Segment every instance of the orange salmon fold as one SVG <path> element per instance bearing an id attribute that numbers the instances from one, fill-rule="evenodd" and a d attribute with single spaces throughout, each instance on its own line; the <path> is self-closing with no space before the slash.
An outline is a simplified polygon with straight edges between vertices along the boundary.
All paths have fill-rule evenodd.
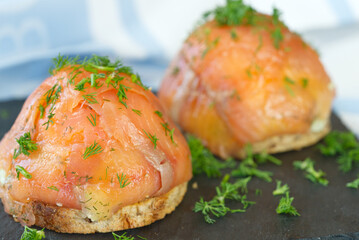
<path id="1" fill-rule="evenodd" d="M 19 202 L 39 201 L 49 205 L 80 209 L 93 215 L 101 215 L 95 219 L 108 218 L 121 207 L 139 202 L 147 198 L 164 194 L 179 184 L 189 181 L 192 176 L 190 152 L 184 137 L 165 113 L 164 109 L 154 94 L 143 86 L 138 76 L 127 69 L 118 70 L 113 66 L 103 66 L 92 62 L 88 64 L 66 64 L 47 79 L 29 96 L 11 130 L 5 135 L 0 144 L 0 169 L 1 183 L 7 191 L 1 190 L 6 197 Z M 37 144 L 37 149 L 28 155 L 21 154 L 14 159 L 14 150 L 19 148 L 17 140 L 27 132 L 31 133 L 31 140 Z M 31 176 L 30 180 L 20 173 L 17 179 L 16 166 L 22 166 Z M 96 204 L 102 209 L 100 214 L 93 209 Z"/>

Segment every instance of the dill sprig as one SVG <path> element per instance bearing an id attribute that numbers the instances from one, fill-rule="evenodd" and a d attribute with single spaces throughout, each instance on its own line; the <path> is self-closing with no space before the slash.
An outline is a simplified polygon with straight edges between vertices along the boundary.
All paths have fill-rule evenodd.
<path id="1" fill-rule="evenodd" d="M 40 230 L 30 228 L 26 226 L 25 225 L 24 231 L 22 235 L 20 240 L 40 240 L 44 238 L 45 238 L 45 236 L 44 229 Z"/>
<path id="2" fill-rule="evenodd" d="M 265 171 L 258 169 L 257 170 L 258 165 L 257 163 L 263 163 L 270 162 L 275 163 L 273 164 L 280 165 L 281 161 L 272 156 L 265 153 L 257 154 L 253 154 L 251 145 L 247 144 L 245 147 L 246 156 L 244 160 L 239 164 L 237 169 L 233 170 L 231 173 L 232 176 L 237 177 L 241 177 L 254 176 L 268 182 L 272 181 L 271 175 L 272 177 L 273 173 L 269 171 Z M 258 162 L 256 163 L 255 159 Z"/>
<path id="3" fill-rule="evenodd" d="M 14 150 L 13 159 L 15 159 L 21 154 L 28 156 L 30 155 L 30 152 L 33 152 L 37 150 L 38 148 L 38 146 L 36 142 L 32 140 L 31 141 L 31 136 L 30 132 L 26 132 L 25 134 L 18 139 L 15 139 L 18 144 L 19 144 L 19 148 Z"/>
<path id="4" fill-rule="evenodd" d="M 84 99 L 85 100 L 90 104 L 97 104 L 98 102 L 95 97 L 96 96 L 96 92 L 92 92 L 94 93 L 91 93 L 83 95 L 82 96 Z"/>
<path id="5" fill-rule="evenodd" d="M 41 125 L 46 125 L 46 130 L 47 130 L 50 124 L 54 123 L 55 122 L 51 119 L 53 118 L 55 114 L 54 112 L 56 103 L 59 98 L 59 95 L 62 89 L 61 85 L 57 84 L 56 84 L 52 87 L 44 94 L 45 98 L 45 105 L 44 107 L 41 103 L 39 106 L 40 114 L 40 118 L 42 118 L 44 114 L 45 108 L 49 106 L 50 104 L 50 107 L 49 112 L 47 117 L 48 119 L 48 121 Z"/>
<path id="6" fill-rule="evenodd" d="M 283 197 L 281 198 L 278 206 L 276 210 L 277 214 L 288 214 L 294 216 L 300 216 L 300 215 L 297 210 L 293 205 L 292 207 L 292 203 L 294 199 L 293 197 L 289 197 L 289 193 L 287 190 L 285 197 Z"/>
<path id="7" fill-rule="evenodd" d="M 355 164 L 359 163 L 359 144 L 356 139 L 354 134 L 350 132 L 346 132 L 332 131 L 324 138 L 323 144 L 319 144 L 318 147 L 321 153 L 326 156 L 337 156 L 337 161 L 339 165 L 339 169 L 344 172 L 347 172 L 351 170 Z"/>
<path id="8" fill-rule="evenodd" d="M 351 182 L 349 182 L 345 185 L 347 186 L 345 187 L 352 188 L 358 189 L 359 185 L 359 174 L 356 179 Z"/>
<path id="9" fill-rule="evenodd" d="M 15 169 L 17 174 L 17 178 L 18 180 L 20 176 L 20 172 L 25 178 L 30 179 L 32 178 L 32 176 L 28 171 L 27 173 L 26 169 L 21 166 L 17 165 L 16 164 Z"/>
<path id="10" fill-rule="evenodd" d="M 48 116 L 46 117 L 48 117 L 48 121 L 41 125 L 44 125 L 42 126 L 46 125 L 46 130 L 48 130 L 49 125 L 54 123 L 53 119 L 51 118 L 53 118 L 55 114 L 54 113 L 55 108 L 52 108 L 49 112 Z"/>
<path id="11" fill-rule="evenodd" d="M 191 153 L 192 161 L 192 165 L 193 175 L 196 175 L 204 173 L 210 178 L 219 177 L 222 175 L 221 170 L 225 168 L 235 168 L 235 161 L 231 158 L 225 161 L 221 161 L 217 160 L 211 152 L 206 148 L 204 146 L 199 139 L 191 135 L 187 135 L 187 140 Z"/>
<path id="12" fill-rule="evenodd" d="M 142 115 L 142 112 L 141 111 L 136 109 L 132 109 L 132 111 L 136 114 L 140 116 Z"/>
<path id="13" fill-rule="evenodd" d="M 131 88 L 122 84 L 119 84 L 117 95 L 121 104 L 123 104 L 126 108 L 128 107 L 126 103 L 125 104 L 124 99 L 128 100 L 126 93 L 130 88 L 131 90 Z"/>
<path id="14" fill-rule="evenodd" d="M 90 77 L 83 78 L 74 86 L 74 90 L 83 91 L 87 88 L 93 88 L 97 89 L 106 84 L 108 88 L 110 86 L 117 90 L 117 94 L 120 103 L 127 107 L 126 101 L 127 97 L 126 92 L 131 88 L 121 83 L 121 82 L 125 77 L 119 74 L 124 74 L 128 75 L 130 81 L 140 86 L 145 90 L 149 89 L 143 84 L 139 75 L 133 73 L 131 67 L 124 66 L 121 61 L 117 60 L 113 62 L 107 57 L 101 57 L 94 54 L 92 57 L 81 60 L 77 57 L 74 58 L 64 57 L 60 55 L 54 59 L 54 65 L 50 71 L 53 74 L 66 67 L 72 69 L 69 74 L 68 81 L 69 84 L 75 84 L 75 78 L 84 71 L 91 72 Z M 91 104 L 98 103 L 93 92 L 82 96 L 85 100 Z M 48 127 L 51 122 L 51 120 L 46 123 Z M 103 71 L 100 74 L 99 71 Z"/>
<path id="15" fill-rule="evenodd" d="M 146 135 L 154 145 L 154 149 L 156 149 L 157 143 L 158 139 L 159 140 L 156 136 L 157 135 L 153 135 L 149 133 L 147 133 L 143 128 L 143 130 Z"/>
<path id="16" fill-rule="evenodd" d="M 48 188 L 48 189 L 56 191 L 60 191 L 59 190 L 56 186 L 51 186 L 46 188 Z"/>
<path id="17" fill-rule="evenodd" d="M 45 109 L 43 105 L 40 104 L 38 108 L 39 108 L 40 114 L 40 118 L 43 118 Z"/>
<path id="18" fill-rule="evenodd" d="M 273 8 L 272 18 L 272 22 L 274 26 L 274 30 L 271 31 L 271 36 L 275 48 L 278 49 L 280 48 L 280 44 L 283 40 L 284 39 L 281 29 L 282 24 L 279 19 L 280 15 L 281 14 L 279 10 L 275 8 Z"/>
<path id="19" fill-rule="evenodd" d="M 270 23 L 274 24 L 272 28 L 263 28 L 268 30 L 272 39 L 274 47 L 279 50 L 280 44 L 284 38 L 281 30 L 284 25 L 280 20 L 280 11 L 274 7 L 273 10 L 272 17 L 269 19 L 265 17 L 258 13 L 255 9 L 250 6 L 245 4 L 242 0 L 227 0 L 226 5 L 217 7 L 213 10 L 206 12 L 203 16 L 205 21 L 206 20 L 213 18 L 219 26 L 232 26 L 249 25 L 263 27 L 262 24 Z M 230 32 L 232 39 L 236 40 L 237 36 L 231 28 Z"/>
<path id="20" fill-rule="evenodd" d="M 281 185 L 283 183 L 279 180 L 276 180 L 276 188 L 273 192 L 272 194 L 275 196 L 278 195 L 283 195 L 287 192 L 289 192 L 289 186 L 287 184 Z"/>
<path id="21" fill-rule="evenodd" d="M 96 126 L 97 124 L 96 119 L 97 121 L 97 117 L 96 112 L 93 116 L 92 113 L 90 113 L 91 119 L 87 116 L 87 118 L 90 122 L 92 126 Z"/>
<path id="22" fill-rule="evenodd" d="M 347 186 L 345 187 L 352 188 L 358 189 L 359 185 L 359 174 L 356 179 L 351 182 L 349 182 L 345 185 Z"/>
<path id="23" fill-rule="evenodd" d="M 329 182 L 325 177 L 326 174 L 321 170 L 318 170 L 318 171 L 314 169 L 314 162 L 312 159 L 308 158 L 307 158 L 303 161 L 294 161 L 293 164 L 295 169 L 298 169 L 306 172 L 305 177 L 314 183 L 318 183 L 324 186 L 327 186 Z"/>
<path id="24" fill-rule="evenodd" d="M 168 136 L 169 135 L 171 140 L 173 144 L 175 144 L 173 136 L 175 129 L 176 128 L 170 129 L 169 130 L 169 125 L 166 121 L 166 123 L 161 123 L 161 124 L 165 131 L 165 133 L 166 137 L 168 132 Z"/>
<path id="25" fill-rule="evenodd" d="M 214 16 L 215 21 L 220 25 L 236 26 L 244 24 L 252 24 L 254 23 L 254 19 L 256 15 L 256 11 L 251 7 L 248 5 L 244 4 L 242 0 L 227 0 L 225 6 L 220 6 L 218 7 L 213 10 L 207 12 L 203 15 L 205 19 L 207 19 L 212 16 Z"/>
<path id="26" fill-rule="evenodd" d="M 148 90 L 149 88 L 143 84 L 141 79 L 139 75 L 137 74 L 132 74 L 131 77 L 131 81 L 136 84 L 143 88 L 143 89 Z"/>
<path id="27" fill-rule="evenodd" d="M 121 235 L 115 234 L 117 233 L 112 232 L 112 234 L 115 240 L 132 240 L 136 239 L 132 236 L 127 236 L 127 232 L 125 232 Z"/>
<path id="28" fill-rule="evenodd" d="M 245 190 L 249 179 L 240 179 L 233 183 L 228 182 L 230 176 L 226 175 L 220 184 L 220 186 L 216 187 L 216 194 L 210 201 L 206 201 L 201 197 L 199 201 L 195 203 L 194 212 L 201 212 L 204 216 L 205 222 L 212 224 L 216 222 L 215 217 L 219 218 L 225 216 L 228 212 L 232 213 L 241 212 L 245 212 L 248 207 L 255 203 L 251 201 L 247 201 L 246 195 L 239 195 L 238 189 L 244 188 Z M 226 200 L 233 200 L 241 202 L 244 208 L 238 209 L 232 209 L 226 206 Z"/>
<path id="29" fill-rule="evenodd" d="M 72 58 L 68 56 L 63 56 L 59 53 L 57 57 L 52 59 L 53 63 L 53 66 L 50 67 L 49 72 L 52 75 L 56 74 L 59 71 L 65 67 L 71 65 L 77 64 L 79 57 Z"/>
<path id="30" fill-rule="evenodd" d="M 96 154 L 98 154 L 104 151 L 103 150 L 103 149 L 95 140 L 94 143 L 88 147 L 86 149 L 83 155 L 82 155 L 84 159 L 86 159 Z"/>
<path id="31" fill-rule="evenodd" d="M 120 185 L 120 188 L 123 188 L 129 185 L 132 182 L 129 182 L 129 180 L 127 176 L 122 173 L 120 177 L 118 173 L 117 174 L 117 178 Z"/>
<path id="32" fill-rule="evenodd" d="M 154 113 L 160 117 L 161 119 L 163 115 L 160 111 L 156 110 L 158 111 L 154 111 Z"/>

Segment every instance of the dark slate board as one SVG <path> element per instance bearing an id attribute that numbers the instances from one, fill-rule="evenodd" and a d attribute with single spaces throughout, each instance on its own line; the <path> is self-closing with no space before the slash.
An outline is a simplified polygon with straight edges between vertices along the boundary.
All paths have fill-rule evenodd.
<path id="1" fill-rule="evenodd" d="M 275 210 L 280 198 L 272 196 L 272 192 L 275 187 L 275 183 L 267 183 L 254 178 L 249 184 L 249 192 L 248 199 L 256 201 L 256 205 L 250 206 L 246 213 L 229 214 L 212 225 L 206 224 L 200 214 L 195 214 L 192 210 L 196 201 L 202 196 L 208 201 L 215 193 L 215 188 L 219 183 L 220 179 L 209 179 L 204 176 L 200 176 L 193 178 L 189 185 L 189 189 L 183 201 L 174 213 L 169 215 L 164 219 L 142 228 L 127 231 L 131 236 L 139 235 L 150 240 L 157 239 L 202 239 L 206 240 L 215 239 L 299 239 L 297 238 L 346 240 L 353 239 L 359 239 L 359 233 L 359 192 L 355 190 L 346 188 L 345 184 L 356 177 L 357 171 L 344 174 L 340 172 L 334 158 L 324 158 L 314 146 L 306 149 L 275 155 L 284 162 L 281 168 L 267 163 L 261 169 L 273 171 L 274 175 L 273 179 L 279 179 L 288 184 L 291 190 L 291 195 L 295 198 L 293 204 L 301 214 L 300 218 L 277 215 Z M 316 160 L 316 168 L 320 168 L 327 173 L 329 181 L 329 187 L 314 184 L 305 179 L 302 172 L 294 170 L 292 164 L 293 160 L 304 160 L 307 156 Z M 0 138 L 10 129 L 22 105 L 23 101 L 0 102 Z M 4 212 L 0 203 L 0 233 L 1 239 L 19 239 L 23 231 L 23 227 Z M 47 239 L 70 239 L 74 240 L 113 239 L 112 233 L 87 235 L 71 234 L 61 234 L 46 230 Z M 333 115 L 332 120 L 333 128 L 339 130 L 347 130 L 337 117 Z M 199 189 L 195 190 L 191 187 L 193 182 L 198 182 Z M 256 188 L 263 190 L 261 196 L 255 196 Z M 235 207 L 240 205 L 234 202 L 229 205 Z"/>

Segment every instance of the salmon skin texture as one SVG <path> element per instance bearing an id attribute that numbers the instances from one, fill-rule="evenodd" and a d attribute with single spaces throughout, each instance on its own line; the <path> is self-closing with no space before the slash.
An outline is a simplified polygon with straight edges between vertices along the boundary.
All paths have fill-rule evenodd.
<path id="1" fill-rule="evenodd" d="M 16 121 L 9 132 L 5 135 L 0 144 L 0 175 L 1 185 L 0 196 L 5 200 L 10 199 L 24 204 L 33 201 L 41 202 L 49 205 L 82 210 L 85 215 L 94 221 L 108 218 L 122 207 L 139 202 L 148 198 L 164 194 L 180 184 L 188 181 L 192 175 L 189 149 L 183 136 L 166 114 L 162 106 L 153 93 L 142 85 L 139 78 L 128 69 L 113 65 L 108 66 L 91 60 L 86 64 L 78 64 L 62 58 L 54 74 L 43 82 L 27 99 Z M 31 133 L 31 140 L 37 144 L 37 149 L 28 155 L 20 154 L 14 159 L 14 150 L 19 148 L 17 140 L 27 132 Z M 22 166 L 31 176 L 30 180 L 20 173 L 17 178 L 16 166 Z M 12 209 L 5 209 L 10 215 Z M 32 223 L 23 219 L 27 225 Z M 107 64 L 107 58 L 101 59 Z"/>
<path id="2" fill-rule="evenodd" d="M 334 92 L 333 86 L 320 61 L 317 53 L 296 34 L 290 31 L 282 22 L 274 24 L 274 17 L 254 12 L 252 16 L 253 23 L 234 25 L 219 24 L 216 20 L 210 19 L 195 29 L 184 42 L 182 47 L 168 68 L 159 91 L 159 98 L 172 118 L 183 130 L 200 138 L 205 145 L 214 153 L 222 157 L 237 156 L 239 151 L 248 143 L 255 144 L 266 140 L 272 137 L 294 134 L 305 134 L 313 130 L 313 125 L 321 127 L 328 121 Z M 276 40 L 275 35 L 279 30 L 281 35 Z"/>

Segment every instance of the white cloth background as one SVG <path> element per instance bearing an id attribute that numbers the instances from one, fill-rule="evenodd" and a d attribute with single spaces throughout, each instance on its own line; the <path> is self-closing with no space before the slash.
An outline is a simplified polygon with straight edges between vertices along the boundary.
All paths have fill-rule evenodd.
<path id="1" fill-rule="evenodd" d="M 139 72 L 146 83 L 156 89 L 159 85 L 164 71 L 170 60 L 177 52 L 181 44 L 205 11 L 219 5 L 224 4 L 224 0 L 75 0 L 50 1 L 42 0 L 0 0 L 0 100 L 5 100 L 25 97 L 48 76 L 49 59 L 59 54 L 84 55 L 95 53 L 122 58 L 125 64 L 132 65 Z M 247 0 L 258 10 L 270 14 L 274 5 L 281 10 L 283 19 L 291 29 L 300 33 L 319 51 L 326 69 L 337 87 L 337 97 L 333 108 L 350 128 L 359 135 L 359 65 L 356 56 L 359 56 L 359 1 L 355 0 Z"/>

